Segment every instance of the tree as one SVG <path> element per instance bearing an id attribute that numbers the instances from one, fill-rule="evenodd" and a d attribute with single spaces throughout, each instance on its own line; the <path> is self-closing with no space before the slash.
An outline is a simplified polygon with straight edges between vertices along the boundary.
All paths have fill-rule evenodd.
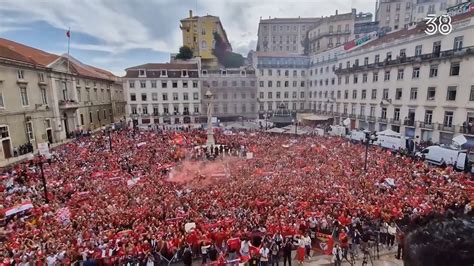
<path id="1" fill-rule="evenodd" d="M 179 52 L 176 56 L 176 59 L 187 60 L 193 58 L 193 51 L 187 46 L 182 46 L 181 48 L 180 46 Z"/>
<path id="2" fill-rule="evenodd" d="M 244 58 L 241 54 L 235 53 L 228 51 L 228 45 L 223 41 L 221 36 L 218 33 L 214 32 L 215 46 L 213 50 L 213 54 L 217 57 L 219 63 L 223 65 L 224 67 L 229 68 L 236 68 L 242 66 L 244 63 Z"/>

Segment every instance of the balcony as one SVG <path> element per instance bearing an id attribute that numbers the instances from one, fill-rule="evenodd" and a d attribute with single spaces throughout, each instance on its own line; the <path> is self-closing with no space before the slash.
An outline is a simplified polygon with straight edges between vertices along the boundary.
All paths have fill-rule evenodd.
<path id="1" fill-rule="evenodd" d="M 401 123 L 402 122 L 398 119 L 390 119 L 390 123 L 396 125 L 400 125 Z"/>
<path id="2" fill-rule="evenodd" d="M 64 110 L 67 109 L 78 109 L 79 107 L 79 103 L 73 100 L 60 100 L 59 103 L 59 108 Z"/>
<path id="3" fill-rule="evenodd" d="M 415 126 L 415 122 L 412 120 L 405 120 L 403 124 L 404 126 L 413 127 Z"/>
<path id="4" fill-rule="evenodd" d="M 353 65 L 352 67 L 346 68 L 337 68 L 335 71 L 336 74 L 344 74 L 372 70 L 372 69 L 385 68 L 388 66 L 394 66 L 411 64 L 416 63 L 420 63 L 425 61 L 429 61 L 461 57 L 474 54 L 474 46 L 470 46 L 461 49 L 442 51 L 443 52 L 423 54 L 419 56 L 405 57 L 399 57 L 395 59 L 387 59 L 381 62 L 374 63 L 366 65 L 360 66 Z"/>
<path id="5" fill-rule="evenodd" d="M 375 122 L 376 121 L 376 117 L 374 116 L 367 116 L 367 120 L 371 122 Z"/>
<path id="6" fill-rule="evenodd" d="M 420 122 L 420 128 L 429 129 L 434 129 L 434 124 L 430 122 Z"/>
<path id="7" fill-rule="evenodd" d="M 358 115 L 357 118 L 361 120 L 365 120 L 366 116 L 365 118 L 365 115 Z"/>
<path id="8" fill-rule="evenodd" d="M 455 126 L 453 125 L 449 125 L 439 124 L 438 130 L 439 129 L 441 131 L 451 132 L 455 132 Z"/>
<path id="9" fill-rule="evenodd" d="M 387 123 L 388 121 L 386 117 L 380 117 L 378 121 L 381 123 Z"/>
<path id="10" fill-rule="evenodd" d="M 349 117 L 355 119 L 356 118 L 356 114 L 350 114 Z"/>

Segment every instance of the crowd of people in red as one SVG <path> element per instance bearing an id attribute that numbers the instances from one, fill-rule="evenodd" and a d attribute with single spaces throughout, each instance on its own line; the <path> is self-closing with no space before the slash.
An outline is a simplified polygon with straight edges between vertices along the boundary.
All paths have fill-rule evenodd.
<path id="1" fill-rule="evenodd" d="M 345 139 L 308 136 L 271 135 L 259 132 L 245 132 L 230 135 L 216 132 L 216 142 L 226 146 L 225 152 L 212 159 L 216 162 L 230 156 L 241 157 L 225 165 L 228 174 L 198 187 L 195 182 L 175 182 L 169 179 L 169 170 L 187 160 L 208 160 L 195 156 L 195 146 L 205 144 L 205 131 L 140 131 L 125 129 L 111 133 L 112 151 L 109 146 L 108 135 L 103 132 L 77 139 L 53 150 L 53 160 L 42 165 L 47 182 L 48 204 L 45 200 L 39 166 L 27 162 L 5 169 L 2 177 L 0 205 L 3 210 L 3 220 L 0 265 L 67 265 L 81 261 L 86 265 L 115 265 L 135 262 L 145 265 L 159 265 L 177 258 L 184 260 L 185 264 L 198 255 L 206 261 L 222 264 L 226 261 L 252 260 L 256 253 L 264 266 L 283 255 L 287 264 L 288 250 L 299 247 L 298 260 L 304 260 L 305 252 L 316 247 L 325 253 L 323 246 L 315 244 L 320 233 L 330 236 L 340 245 L 347 245 L 346 234 L 354 246 L 370 225 L 377 228 L 387 245 L 393 245 L 392 234 L 380 228 L 434 212 L 442 213 L 450 209 L 469 212 L 473 202 L 473 184 L 469 175 L 451 170 L 431 167 L 420 161 L 387 152 L 375 147 L 369 151 L 368 170 L 364 172 L 364 146 L 351 143 Z M 193 224 L 193 229 L 185 230 L 185 224 Z M 243 156 L 245 152 L 254 154 L 252 158 Z M 196 178 L 207 178 L 196 173 Z"/>

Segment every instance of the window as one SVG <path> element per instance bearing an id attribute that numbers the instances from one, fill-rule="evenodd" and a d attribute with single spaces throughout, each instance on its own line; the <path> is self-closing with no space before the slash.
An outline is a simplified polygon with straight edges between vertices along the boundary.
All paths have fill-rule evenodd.
<path id="1" fill-rule="evenodd" d="M 172 84 L 172 88 L 177 88 L 178 86 L 178 82 L 177 81 L 173 81 Z"/>
<path id="2" fill-rule="evenodd" d="M 17 77 L 19 80 L 23 80 L 24 78 L 24 71 L 22 70 L 17 70 Z"/>
<path id="3" fill-rule="evenodd" d="M 276 99 L 280 99 L 281 93 L 280 92 L 276 92 Z"/>
<path id="4" fill-rule="evenodd" d="M 129 84 L 129 88 L 135 88 L 135 82 L 134 81 L 130 81 Z"/>
<path id="5" fill-rule="evenodd" d="M 272 70 L 270 69 L 268 69 L 268 76 L 272 76 Z"/>
<path id="6" fill-rule="evenodd" d="M 260 87 L 264 87 L 264 81 L 260 81 L 259 84 Z"/>
<path id="7" fill-rule="evenodd" d="M 389 89 L 383 89 L 383 94 L 382 99 L 384 100 L 388 100 L 389 96 Z"/>
<path id="8" fill-rule="evenodd" d="M 175 101 L 179 100 L 178 94 L 179 93 L 175 92 L 171 95 L 173 96 L 173 100 Z"/>
<path id="9" fill-rule="evenodd" d="M 91 97 L 90 90 L 89 88 L 86 88 L 86 91 L 87 101 L 91 102 L 89 101 L 91 101 Z"/>
<path id="10" fill-rule="evenodd" d="M 370 109 L 370 114 L 368 114 L 372 117 L 376 116 L 375 115 L 375 106 L 371 106 Z"/>
<path id="11" fill-rule="evenodd" d="M 146 81 L 140 81 L 140 87 L 142 88 L 146 88 Z"/>
<path id="12" fill-rule="evenodd" d="M 302 91 L 300 93 L 300 98 L 303 99 L 305 98 L 305 93 L 306 92 Z"/>
<path id="13" fill-rule="evenodd" d="M 447 90 L 447 101 L 455 101 L 456 99 L 457 87 L 455 86 L 449 86 Z"/>
<path id="14" fill-rule="evenodd" d="M 28 121 L 26 124 L 28 139 L 31 141 L 35 140 L 34 139 L 33 122 L 32 121 Z"/>
<path id="15" fill-rule="evenodd" d="M 188 71 L 186 70 L 182 70 L 182 76 L 184 77 L 188 77 Z"/>
<path id="16" fill-rule="evenodd" d="M 145 71 L 146 70 L 139 70 L 139 76 L 141 77 L 145 77 L 146 76 Z"/>
<path id="17" fill-rule="evenodd" d="M 295 99 L 297 98 L 297 93 L 298 92 L 294 91 L 292 93 L 292 98 Z"/>
<path id="18" fill-rule="evenodd" d="M 453 62 L 452 64 L 451 62 L 450 72 L 450 76 L 458 76 L 460 71 L 460 63 L 458 62 Z"/>
<path id="19" fill-rule="evenodd" d="M 350 91 L 346 90 L 344 92 L 344 99 L 348 99 L 349 92 Z"/>
<path id="20" fill-rule="evenodd" d="M 430 125 L 432 124 L 433 111 L 431 110 L 427 110 L 425 111 L 424 122 L 425 124 Z"/>
<path id="21" fill-rule="evenodd" d="M 371 99 L 376 99 L 377 97 L 377 90 L 376 89 L 372 89 L 371 94 Z"/>
<path id="22" fill-rule="evenodd" d="M 417 45 L 415 48 L 415 56 L 421 56 L 422 52 L 422 45 Z"/>
<path id="23" fill-rule="evenodd" d="M 396 89 L 395 98 L 397 100 L 401 100 L 402 96 L 402 88 L 398 88 Z"/>
<path id="24" fill-rule="evenodd" d="M 247 81 L 243 80 L 241 82 L 241 87 L 246 87 L 246 82 Z"/>
<path id="25" fill-rule="evenodd" d="M 163 93 L 162 96 L 162 100 L 164 101 L 168 101 L 168 94 L 167 93 Z"/>
<path id="26" fill-rule="evenodd" d="M 293 72 L 293 77 L 296 77 L 297 75 L 297 71 L 295 69 Z"/>
<path id="27" fill-rule="evenodd" d="M 20 87 L 21 100 L 22 106 L 27 106 L 29 105 L 29 101 L 27 92 L 27 88 L 25 87 Z"/>
<path id="28" fill-rule="evenodd" d="M 272 87 L 272 81 L 268 81 L 268 87 Z"/>
<path id="29" fill-rule="evenodd" d="M 363 83 L 367 83 L 368 76 L 365 72 L 363 75 L 363 80 L 362 81 Z"/>
<path id="30" fill-rule="evenodd" d="M 386 119 L 387 117 L 387 108 L 383 107 L 381 110 L 381 117 L 382 119 Z"/>
<path id="31" fill-rule="evenodd" d="M 39 82 L 45 82 L 44 78 L 44 74 L 42 73 L 38 73 L 38 78 Z M 79 85 L 79 84 L 80 83 L 76 84 Z"/>
<path id="32" fill-rule="evenodd" d="M 380 59 L 380 56 L 379 55 L 375 55 L 374 63 L 375 61 L 375 63 L 379 63 Z"/>
<path id="33" fill-rule="evenodd" d="M 188 88 L 188 82 L 186 81 L 182 81 L 182 84 L 183 88 Z"/>
<path id="34" fill-rule="evenodd" d="M 156 81 L 151 81 L 151 87 L 153 88 L 157 88 L 157 85 Z"/>
<path id="35" fill-rule="evenodd" d="M 233 80 L 235 81 L 232 81 L 232 86 L 235 87 L 237 86 L 237 81 Z"/>
<path id="36" fill-rule="evenodd" d="M 349 76 L 345 76 L 345 84 L 349 84 Z"/>
<path id="37" fill-rule="evenodd" d="M 197 92 L 193 92 L 193 100 L 199 100 L 199 93 Z"/>
<path id="38" fill-rule="evenodd" d="M 339 89 L 337 92 L 337 99 L 340 99 L 341 97 L 341 92 Z"/>
<path id="39" fill-rule="evenodd" d="M 420 67 L 413 67 L 412 78 L 415 79 L 419 78 L 420 74 Z"/>
<path id="40" fill-rule="evenodd" d="M 357 99 L 357 90 L 353 90 L 352 97 L 352 99 Z"/>
<path id="41" fill-rule="evenodd" d="M 400 55 L 399 53 L 400 57 L 402 57 L 402 58 L 406 56 L 406 49 L 400 49 Z"/>
<path id="42" fill-rule="evenodd" d="M 463 45 L 463 36 L 457 36 L 459 37 L 455 37 L 454 41 L 454 45 L 453 49 L 456 51 L 457 50 L 461 50 Z"/>
<path id="43" fill-rule="evenodd" d="M 297 81 L 293 81 L 293 87 L 297 87 Z M 321 86 L 322 84 L 322 79 L 321 81 Z"/>
<path id="44" fill-rule="evenodd" d="M 366 99 L 366 90 L 364 90 L 366 89 L 362 90 L 361 95 L 361 99 Z"/>
<path id="45" fill-rule="evenodd" d="M 264 97 L 264 92 L 259 92 L 259 99 L 263 99 Z"/>
<path id="46" fill-rule="evenodd" d="M 3 81 L 0 81 L 0 108 L 5 108 L 3 96 L 2 85 L 3 87 Z"/>
<path id="47" fill-rule="evenodd" d="M 388 69 L 386 72 L 385 70 L 384 77 L 384 81 L 389 81 L 390 79 L 390 72 Z"/>
<path id="48" fill-rule="evenodd" d="M 165 81 L 163 82 L 162 82 L 161 86 L 162 84 L 162 88 L 167 88 L 167 82 Z"/>
<path id="49" fill-rule="evenodd" d="M 373 75 L 373 82 L 377 82 L 378 80 L 378 72 L 374 72 Z"/>
<path id="50" fill-rule="evenodd" d="M 366 57 L 364 59 L 364 65 L 367 66 L 369 61 L 369 59 L 370 58 Z"/>
<path id="51" fill-rule="evenodd" d="M 167 75 L 167 70 L 161 70 L 161 75 L 162 77 L 166 77 Z"/>
<path id="52" fill-rule="evenodd" d="M 158 93 L 152 93 L 152 101 L 158 101 Z"/>
<path id="53" fill-rule="evenodd" d="M 142 93 L 141 96 L 141 100 L 143 101 L 147 101 L 147 94 L 146 93 Z"/>
<path id="54" fill-rule="evenodd" d="M 268 92 L 267 97 L 268 99 L 272 99 L 272 92 Z"/>
<path id="55" fill-rule="evenodd" d="M 300 85 L 302 86 L 300 87 L 305 87 L 305 81 L 301 81 Z"/>
<path id="56" fill-rule="evenodd" d="M 80 117 L 80 121 L 82 126 L 84 126 L 85 125 L 84 120 L 84 116 L 81 112 Z"/>
<path id="57" fill-rule="evenodd" d="M 400 119 L 400 108 L 395 108 L 394 111 L 394 118 L 392 118 L 396 121 L 399 121 Z"/>
<path id="58" fill-rule="evenodd" d="M 358 77 L 359 76 L 355 75 L 353 77 L 353 83 L 356 84 L 358 83 Z"/>
<path id="59" fill-rule="evenodd" d="M 453 112 L 451 111 L 445 111 L 444 115 L 444 119 L 443 124 L 445 127 L 451 127 L 453 126 L 452 121 L 453 123 Z"/>
<path id="60" fill-rule="evenodd" d="M 434 65 L 430 65 L 430 71 L 429 76 L 430 78 L 435 77 L 437 77 L 438 71 L 438 65 L 436 64 L 432 64 Z"/>
<path id="61" fill-rule="evenodd" d="M 404 69 L 398 69 L 397 80 L 403 80 L 404 74 Z"/>
<path id="62" fill-rule="evenodd" d="M 284 87 L 289 87 L 289 81 L 285 81 L 284 83 Z"/>
<path id="63" fill-rule="evenodd" d="M 277 81 L 276 83 L 276 87 L 281 87 L 281 81 Z"/>
<path id="64" fill-rule="evenodd" d="M 189 96 L 188 93 L 183 93 L 183 99 L 184 101 L 188 101 L 189 100 Z"/>
<path id="65" fill-rule="evenodd" d="M 287 70 L 285 70 L 285 76 L 288 77 L 289 75 L 289 71 Z"/>
<path id="66" fill-rule="evenodd" d="M 415 100 L 417 99 L 417 95 L 418 89 L 416 88 L 411 88 L 410 93 L 410 100 Z"/>
<path id="67" fill-rule="evenodd" d="M 469 100 L 470 101 L 474 101 L 474 85 L 471 85 L 470 93 Z"/>
<path id="68" fill-rule="evenodd" d="M 289 92 L 285 91 L 284 94 L 284 98 L 287 99 L 289 98 Z"/>
<path id="69" fill-rule="evenodd" d="M 193 81 L 193 88 L 198 88 L 198 81 Z"/>
<path id="70" fill-rule="evenodd" d="M 436 88 L 434 87 L 428 87 L 427 94 L 427 100 L 429 101 L 431 101 L 435 100 L 436 92 Z"/>
<path id="71" fill-rule="evenodd" d="M 40 88 L 42 103 L 42 104 L 46 105 L 47 103 L 48 105 L 47 94 L 46 88 Z M 77 96 L 80 97 L 80 94 Z M 79 91 L 80 93 L 80 90 Z"/>

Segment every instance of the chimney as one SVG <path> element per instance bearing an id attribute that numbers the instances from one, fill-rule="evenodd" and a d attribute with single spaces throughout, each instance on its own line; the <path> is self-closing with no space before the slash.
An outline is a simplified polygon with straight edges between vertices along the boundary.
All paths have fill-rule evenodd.
<path id="1" fill-rule="evenodd" d="M 192 18 L 193 16 L 192 10 L 189 10 L 189 18 Z"/>
<path id="2" fill-rule="evenodd" d="M 336 8 L 335 15 L 338 15 L 338 10 Z"/>

